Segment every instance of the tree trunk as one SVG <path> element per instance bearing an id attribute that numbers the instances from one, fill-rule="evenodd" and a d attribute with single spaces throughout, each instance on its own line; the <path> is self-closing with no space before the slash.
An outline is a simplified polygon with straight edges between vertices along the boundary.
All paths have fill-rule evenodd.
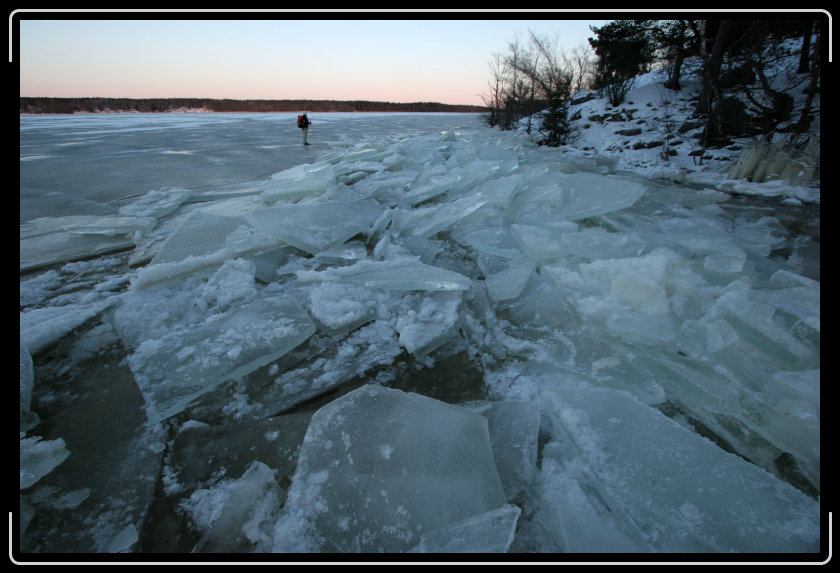
<path id="1" fill-rule="evenodd" d="M 664 87 L 678 92 L 681 88 L 679 81 L 681 73 L 681 69 L 684 59 L 684 52 L 682 48 L 678 48 L 673 64 L 670 76 L 664 85 Z"/>
<path id="2" fill-rule="evenodd" d="M 728 46 L 729 40 L 735 28 L 736 22 L 732 20 L 722 20 L 716 35 L 711 54 L 704 67 L 703 74 L 703 86 L 697 109 L 698 113 L 709 113 L 712 108 L 712 102 L 716 98 L 717 84 L 724 55 Z"/>
<path id="3" fill-rule="evenodd" d="M 813 22 L 809 22 L 804 25 L 802 42 L 799 65 L 796 74 L 804 74 L 809 73 L 810 45 L 811 36 L 813 28 Z"/>
<path id="4" fill-rule="evenodd" d="M 706 147 L 710 143 L 717 141 L 722 135 L 719 107 L 721 97 L 718 88 L 719 78 L 724 56 L 728 48 L 730 39 L 736 27 L 736 22 L 731 20 L 721 20 L 709 58 L 704 62 L 703 79 L 703 85 L 696 109 L 697 113 L 707 115 L 706 124 L 703 135 L 703 146 Z"/>
<path id="5" fill-rule="evenodd" d="M 804 133 L 808 129 L 811 120 L 810 115 L 811 109 L 815 95 L 819 88 L 821 58 L 820 53 L 819 38 L 815 44 L 811 58 L 810 73 L 811 75 L 809 87 L 807 89 L 807 97 L 799 120 L 796 125 L 795 133 Z"/>

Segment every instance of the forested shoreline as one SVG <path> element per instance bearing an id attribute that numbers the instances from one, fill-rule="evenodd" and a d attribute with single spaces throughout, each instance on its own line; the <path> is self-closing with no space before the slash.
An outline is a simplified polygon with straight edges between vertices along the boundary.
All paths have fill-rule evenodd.
<path id="1" fill-rule="evenodd" d="M 601 27 L 590 26 L 593 34 L 586 45 L 565 52 L 559 35 L 529 33 L 528 37 L 509 41 L 505 51 L 492 55 L 488 91 L 481 96 L 488 109 L 487 124 L 506 130 L 539 125 L 543 145 L 562 146 L 574 138 L 570 108 L 574 94 L 591 92 L 608 99 L 612 108 L 620 108 L 639 77 L 659 68 L 667 74 L 661 86 L 676 96 L 682 89 L 681 83 L 700 82 L 693 104 L 693 120 L 703 125 L 699 139 L 703 147 L 718 148 L 731 144 L 731 138 L 754 137 L 769 141 L 782 132 L 790 142 L 805 141 L 812 123 L 818 123 L 822 64 L 829 21 L 814 12 L 785 18 L 685 20 L 614 20 Z"/>
<path id="2" fill-rule="evenodd" d="M 72 98 L 36 97 L 20 97 L 20 114 L 60 114 L 83 113 L 124 112 L 150 113 L 195 110 L 211 112 L 294 112 L 304 110 L 311 112 L 430 112 L 479 113 L 487 111 L 485 107 L 468 105 L 453 105 L 434 102 L 423 102 L 401 103 L 368 101 L 314 100 L 246 100 L 199 98 L 114 98 L 94 97 Z"/>

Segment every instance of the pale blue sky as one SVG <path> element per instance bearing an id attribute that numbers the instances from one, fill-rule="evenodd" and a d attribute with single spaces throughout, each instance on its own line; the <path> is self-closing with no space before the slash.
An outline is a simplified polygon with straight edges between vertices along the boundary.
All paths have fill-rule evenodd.
<path id="1" fill-rule="evenodd" d="M 244 99 L 356 99 L 399 102 L 432 101 L 455 104 L 482 104 L 479 94 L 486 93 L 492 55 L 504 51 L 508 42 L 529 33 L 558 35 L 565 50 L 587 44 L 591 25 L 600 26 L 610 20 L 576 20 L 574 13 L 533 14 L 537 19 L 500 19 L 504 14 L 486 20 L 487 14 L 476 14 L 476 19 L 385 20 L 383 16 L 398 18 L 399 14 L 375 15 L 373 19 L 361 19 L 365 14 L 334 15 L 336 19 L 290 20 L 295 14 L 275 14 L 272 19 L 218 19 L 170 20 L 160 19 L 108 20 L 101 14 L 90 20 L 74 19 L 34 20 L 22 14 L 20 24 L 20 96 L 71 97 L 198 97 Z"/>

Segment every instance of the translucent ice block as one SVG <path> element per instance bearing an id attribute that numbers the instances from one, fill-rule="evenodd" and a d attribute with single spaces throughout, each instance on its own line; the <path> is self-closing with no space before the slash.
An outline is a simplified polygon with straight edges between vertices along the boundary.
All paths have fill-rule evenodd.
<path id="1" fill-rule="evenodd" d="M 135 201 L 120 208 L 119 213 L 124 216 L 147 217 L 151 217 L 159 219 L 173 212 L 182 204 L 192 197 L 194 192 L 188 189 L 175 187 L 176 188 L 163 188 L 150 191 Z"/>
<path id="2" fill-rule="evenodd" d="M 239 215 L 226 215 L 214 213 L 202 208 L 191 213 L 178 228 L 166 241 L 150 263 L 152 265 L 182 261 L 188 257 L 198 257 L 216 252 L 224 248 L 225 244 L 225 237 L 244 223 Z"/>
<path id="3" fill-rule="evenodd" d="M 452 172 L 432 177 L 428 180 L 413 186 L 403 195 L 402 200 L 405 204 L 412 206 L 416 205 L 434 197 L 444 194 L 454 187 L 460 178 L 457 173 Z"/>
<path id="4" fill-rule="evenodd" d="M 705 256 L 703 260 L 703 265 L 706 270 L 716 273 L 739 273 L 743 270 L 746 259 L 746 254 L 743 250 L 735 248 L 722 249 L 715 253 Z"/>
<path id="5" fill-rule="evenodd" d="M 548 392 L 542 395 L 555 421 L 566 429 L 579 449 L 585 462 L 611 496 L 612 502 L 626 511 L 656 551 L 709 552 L 815 552 L 820 548 L 820 519 L 819 504 L 788 484 L 742 458 L 722 450 L 712 442 L 685 428 L 626 393 L 602 388 L 577 388 L 573 393 Z"/>
<path id="6" fill-rule="evenodd" d="M 645 188 L 641 183 L 633 182 L 591 173 L 580 172 L 562 175 L 556 179 L 556 187 L 550 186 L 543 188 L 536 186 L 520 198 L 525 201 L 547 202 L 556 204 L 559 211 L 565 218 L 575 221 L 623 209 L 632 205 L 645 193 Z"/>
<path id="7" fill-rule="evenodd" d="M 517 523 L 521 510 L 518 506 L 508 504 L 500 508 L 483 513 L 445 526 L 441 528 L 427 533 L 422 536 L 419 544 L 409 551 L 413 553 L 506 553 L 513 539 Z"/>
<path id="8" fill-rule="evenodd" d="M 31 271 L 48 266 L 126 250 L 134 248 L 135 244 L 132 239 L 120 236 L 90 235 L 72 235 L 65 231 L 64 227 L 69 224 L 83 224 L 100 219 L 100 216 L 76 216 L 64 218 L 44 218 L 28 222 L 21 226 L 19 249 L 19 266 L 21 272 Z"/>
<path id="9" fill-rule="evenodd" d="M 460 225 L 451 231 L 452 238 L 464 245 L 472 248 L 481 253 L 510 258 L 516 258 L 521 256 L 523 251 L 516 236 L 508 226 L 489 226 L 483 225 Z"/>
<path id="10" fill-rule="evenodd" d="M 458 313 L 462 297 L 462 292 L 458 291 L 429 292 L 418 305 L 399 317 L 396 323 L 396 330 L 399 334 L 399 344 L 416 356 L 423 356 L 436 349 L 449 340 L 457 333 L 458 323 Z"/>
<path id="11" fill-rule="evenodd" d="M 206 270 L 211 270 L 236 257 L 255 255 L 275 251 L 284 245 L 280 239 L 259 232 L 250 227 L 239 213 L 224 215 L 216 213 L 209 209 L 192 212 L 183 223 L 165 242 L 150 264 L 140 270 L 137 277 L 132 282 L 132 289 L 144 288 Z"/>
<path id="12" fill-rule="evenodd" d="M 246 216 L 251 225 L 258 231 L 312 254 L 316 254 L 338 246 L 357 234 L 368 232 L 381 214 L 381 209 L 377 201 L 370 199 L 357 201 L 334 201 L 282 204 L 269 208 L 254 211 Z"/>
<path id="13" fill-rule="evenodd" d="M 666 316 L 649 315 L 641 312 L 621 312 L 610 315 L 607 319 L 606 324 L 608 329 L 619 335 L 628 337 L 632 340 L 643 342 L 665 343 L 674 339 L 676 332 L 671 320 Z"/>
<path id="14" fill-rule="evenodd" d="M 427 397 L 368 384 L 337 399 L 316 412 L 306 433 L 286 504 L 286 520 L 281 519 L 275 534 L 275 552 L 299 545 L 317 551 L 360 552 L 406 552 L 420 542 L 422 535 L 448 525 L 505 506 L 506 500 L 495 465 L 486 420 L 481 416 Z"/>
<path id="15" fill-rule="evenodd" d="M 466 196 L 448 203 L 410 210 L 396 209 L 392 217 L 392 228 L 402 236 L 424 238 L 429 238 L 440 232 L 448 229 L 465 217 L 478 209 L 489 201 L 481 196 Z"/>
<path id="16" fill-rule="evenodd" d="M 324 353 L 294 369 L 285 371 L 255 397 L 266 412 L 283 412 L 314 397 L 321 395 L 356 377 L 364 376 L 375 368 L 392 364 L 395 358 L 404 352 L 398 341 L 392 325 L 386 320 L 376 320 L 355 330 Z"/>
<path id="17" fill-rule="evenodd" d="M 226 553 L 248 551 L 261 541 L 260 530 L 265 527 L 264 522 L 273 519 L 281 503 L 281 490 L 275 479 L 273 469 L 258 460 L 254 460 L 241 477 L 232 484 L 225 484 L 230 491 L 224 491 L 225 499 L 221 508 L 214 508 L 216 512 L 215 517 L 194 548 L 193 552 L 222 552 Z"/>
<path id="18" fill-rule="evenodd" d="M 144 339 L 129 357 L 128 362 L 147 404 L 147 417 L 154 422 L 165 419 L 183 410 L 191 400 L 211 390 L 224 381 L 242 376 L 282 356 L 309 338 L 315 331 L 315 326 L 305 310 L 292 301 L 276 297 L 267 297 L 236 306 L 227 311 L 195 324 L 181 323 L 163 335 Z"/>
<path id="19" fill-rule="evenodd" d="M 85 304 L 70 304 L 63 306 L 39 308 L 20 314 L 20 334 L 21 344 L 27 348 L 32 355 L 36 354 L 89 320 L 95 317 L 114 305 L 117 301 L 115 296 L 95 303 Z"/>
<path id="20" fill-rule="evenodd" d="M 519 296 L 535 269 L 535 265 L 534 261 L 528 260 L 517 260 L 508 265 L 506 269 L 495 274 L 486 277 L 485 283 L 489 297 L 495 301 L 513 299 Z"/>
<path id="21" fill-rule="evenodd" d="M 355 284 L 388 290 L 425 290 L 430 291 L 467 290 L 471 282 L 469 278 L 449 270 L 419 262 L 413 262 L 396 265 L 390 265 L 372 266 L 366 270 L 344 276 L 343 280 Z"/>
<path id="22" fill-rule="evenodd" d="M 646 243 L 642 238 L 631 233 L 609 233 L 598 227 L 586 229 L 578 232 L 568 232 L 564 229 L 541 226 L 515 224 L 510 226 L 526 254 L 536 260 L 549 260 L 571 254 L 591 259 L 614 258 L 637 256 L 643 249 Z"/>
<path id="23" fill-rule="evenodd" d="M 154 217 L 142 216 L 129 216 L 120 215 L 116 216 L 105 216 L 91 222 L 84 224 L 71 224 L 65 227 L 65 230 L 72 235 L 100 235 L 111 236 L 132 235 L 137 232 L 144 234 L 153 229 L 157 222 Z"/>
<path id="24" fill-rule="evenodd" d="M 799 370 L 809 368 L 819 364 L 819 353 L 801 342 L 788 330 L 773 319 L 775 308 L 769 304 L 743 297 L 735 292 L 729 292 L 719 298 L 716 308 L 729 325 L 737 332 L 738 337 L 747 342 L 764 355 L 768 360 L 777 361 L 784 369 Z"/>
<path id="25" fill-rule="evenodd" d="M 512 501 L 517 495 L 531 485 L 535 479 L 537 467 L 538 439 L 541 415 L 539 402 L 527 401 L 481 401 L 464 404 L 464 407 L 482 415 L 488 419 L 488 426 L 497 469 L 508 501 Z"/>
<path id="26" fill-rule="evenodd" d="M 319 253 L 315 255 L 315 259 L 324 264 L 331 265 L 342 265 L 351 264 L 364 259 L 367 257 L 367 250 L 364 244 L 360 241 L 352 241 L 327 250 Z"/>
<path id="27" fill-rule="evenodd" d="M 281 200 L 293 200 L 320 195 L 335 183 L 336 176 L 332 166 L 327 163 L 320 163 L 316 164 L 302 164 L 274 174 L 267 182 L 260 196 L 266 203 L 274 203 Z"/>
<path id="28" fill-rule="evenodd" d="M 41 441 L 41 437 L 34 436 L 20 440 L 20 489 L 25 489 L 33 485 L 59 465 L 69 456 L 70 452 L 66 449 L 64 440 L 60 438 L 55 440 Z"/>

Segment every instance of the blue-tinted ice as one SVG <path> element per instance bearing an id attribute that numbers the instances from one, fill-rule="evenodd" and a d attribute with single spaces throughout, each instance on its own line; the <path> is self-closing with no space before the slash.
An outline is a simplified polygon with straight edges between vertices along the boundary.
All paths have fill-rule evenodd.
<path id="1" fill-rule="evenodd" d="M 448 118 L 423 118 L 430 129 L 412 132 L 413 119 L 389 115 L 394 131 L 369 135 L 359 116 L 325 116 L 320 127 L 331 139 L 315 151 L 273 135 L 279 116 L 270 117 L 217 118 L 224 127 L 243 121 L 266 137 L 259 150 L 212 147 L 206 118 L 178 118 L 150 127 L 147 118 L 125 118 L 125 135 L 153 130 L 168 143 L 159 154 L 181 167 L 170 173 L 150 173 L 139 190 L 108 174 L 88 189 L 69 181 L 68 194 L 40 194 L 36 200 L 73 210 L 29 217 L 38 188 L 65 182 L 32 167 L 46 155 L 22 162 L 21 271 L 52 270 L 21 281 L 21 433 L 21 506 L 30 520 L 44 500 L 85 509 L 83 487 L 65 493 L 49 489 L 68 453 L 59 441 L 39 439 L 31 397 L 40 384 L 32 363 L 60 342 L 79 355 L 96 354 L 96 336 L 116 338 L 156 439 L 144 451 L 169 452 L 169 439 L 193 425 L 265 424 L 264 440 L 276 439 L 271 422 L 300 407 L 313 417 L 294 474 L 280 475 L 269 459 L 250 459 L 231 476 L 222 464 L 178 493 L 184 530 L 198 535 L 186 551 L 641 552 L 815 552 L 820 546 L 820 290 L 817 240 L 792 234 L 775 207 L 742 205 L 722 192 L 656 184 L 614 171 L 616 158 L 572 158 L 536 149 L 518 137 Z M 438 360 L 461 355 L 479 374 L 485 401 L 455 404 L 386 386 L 431 371 L 455 387 L 460 381 L 437 367 Z M 151 544 L 150 523 L 75 524 L 83 535 L 99 536 L 93 547 L 127 550 Z M 105 253 L 122 253 L 132 266 L 81 293 L 66 284 Z M 180 483 L 173 463 L 164 457 L 160 488 L 170 500 Z M 82 119 L 68 118 L 91 147 L 116 123 L 93 117 L 103 132 L 84 132 Z M 146 172 L 136 152 L 115 160 L 126 175 Z M 125 501 L 143 509 L 150 497 Z M 107 182 L 117 195 L 101 200 Z M 35 120 L 33 129 L 59 129 Z M 248 457 L 250 444 L 234 447 Z"/>

